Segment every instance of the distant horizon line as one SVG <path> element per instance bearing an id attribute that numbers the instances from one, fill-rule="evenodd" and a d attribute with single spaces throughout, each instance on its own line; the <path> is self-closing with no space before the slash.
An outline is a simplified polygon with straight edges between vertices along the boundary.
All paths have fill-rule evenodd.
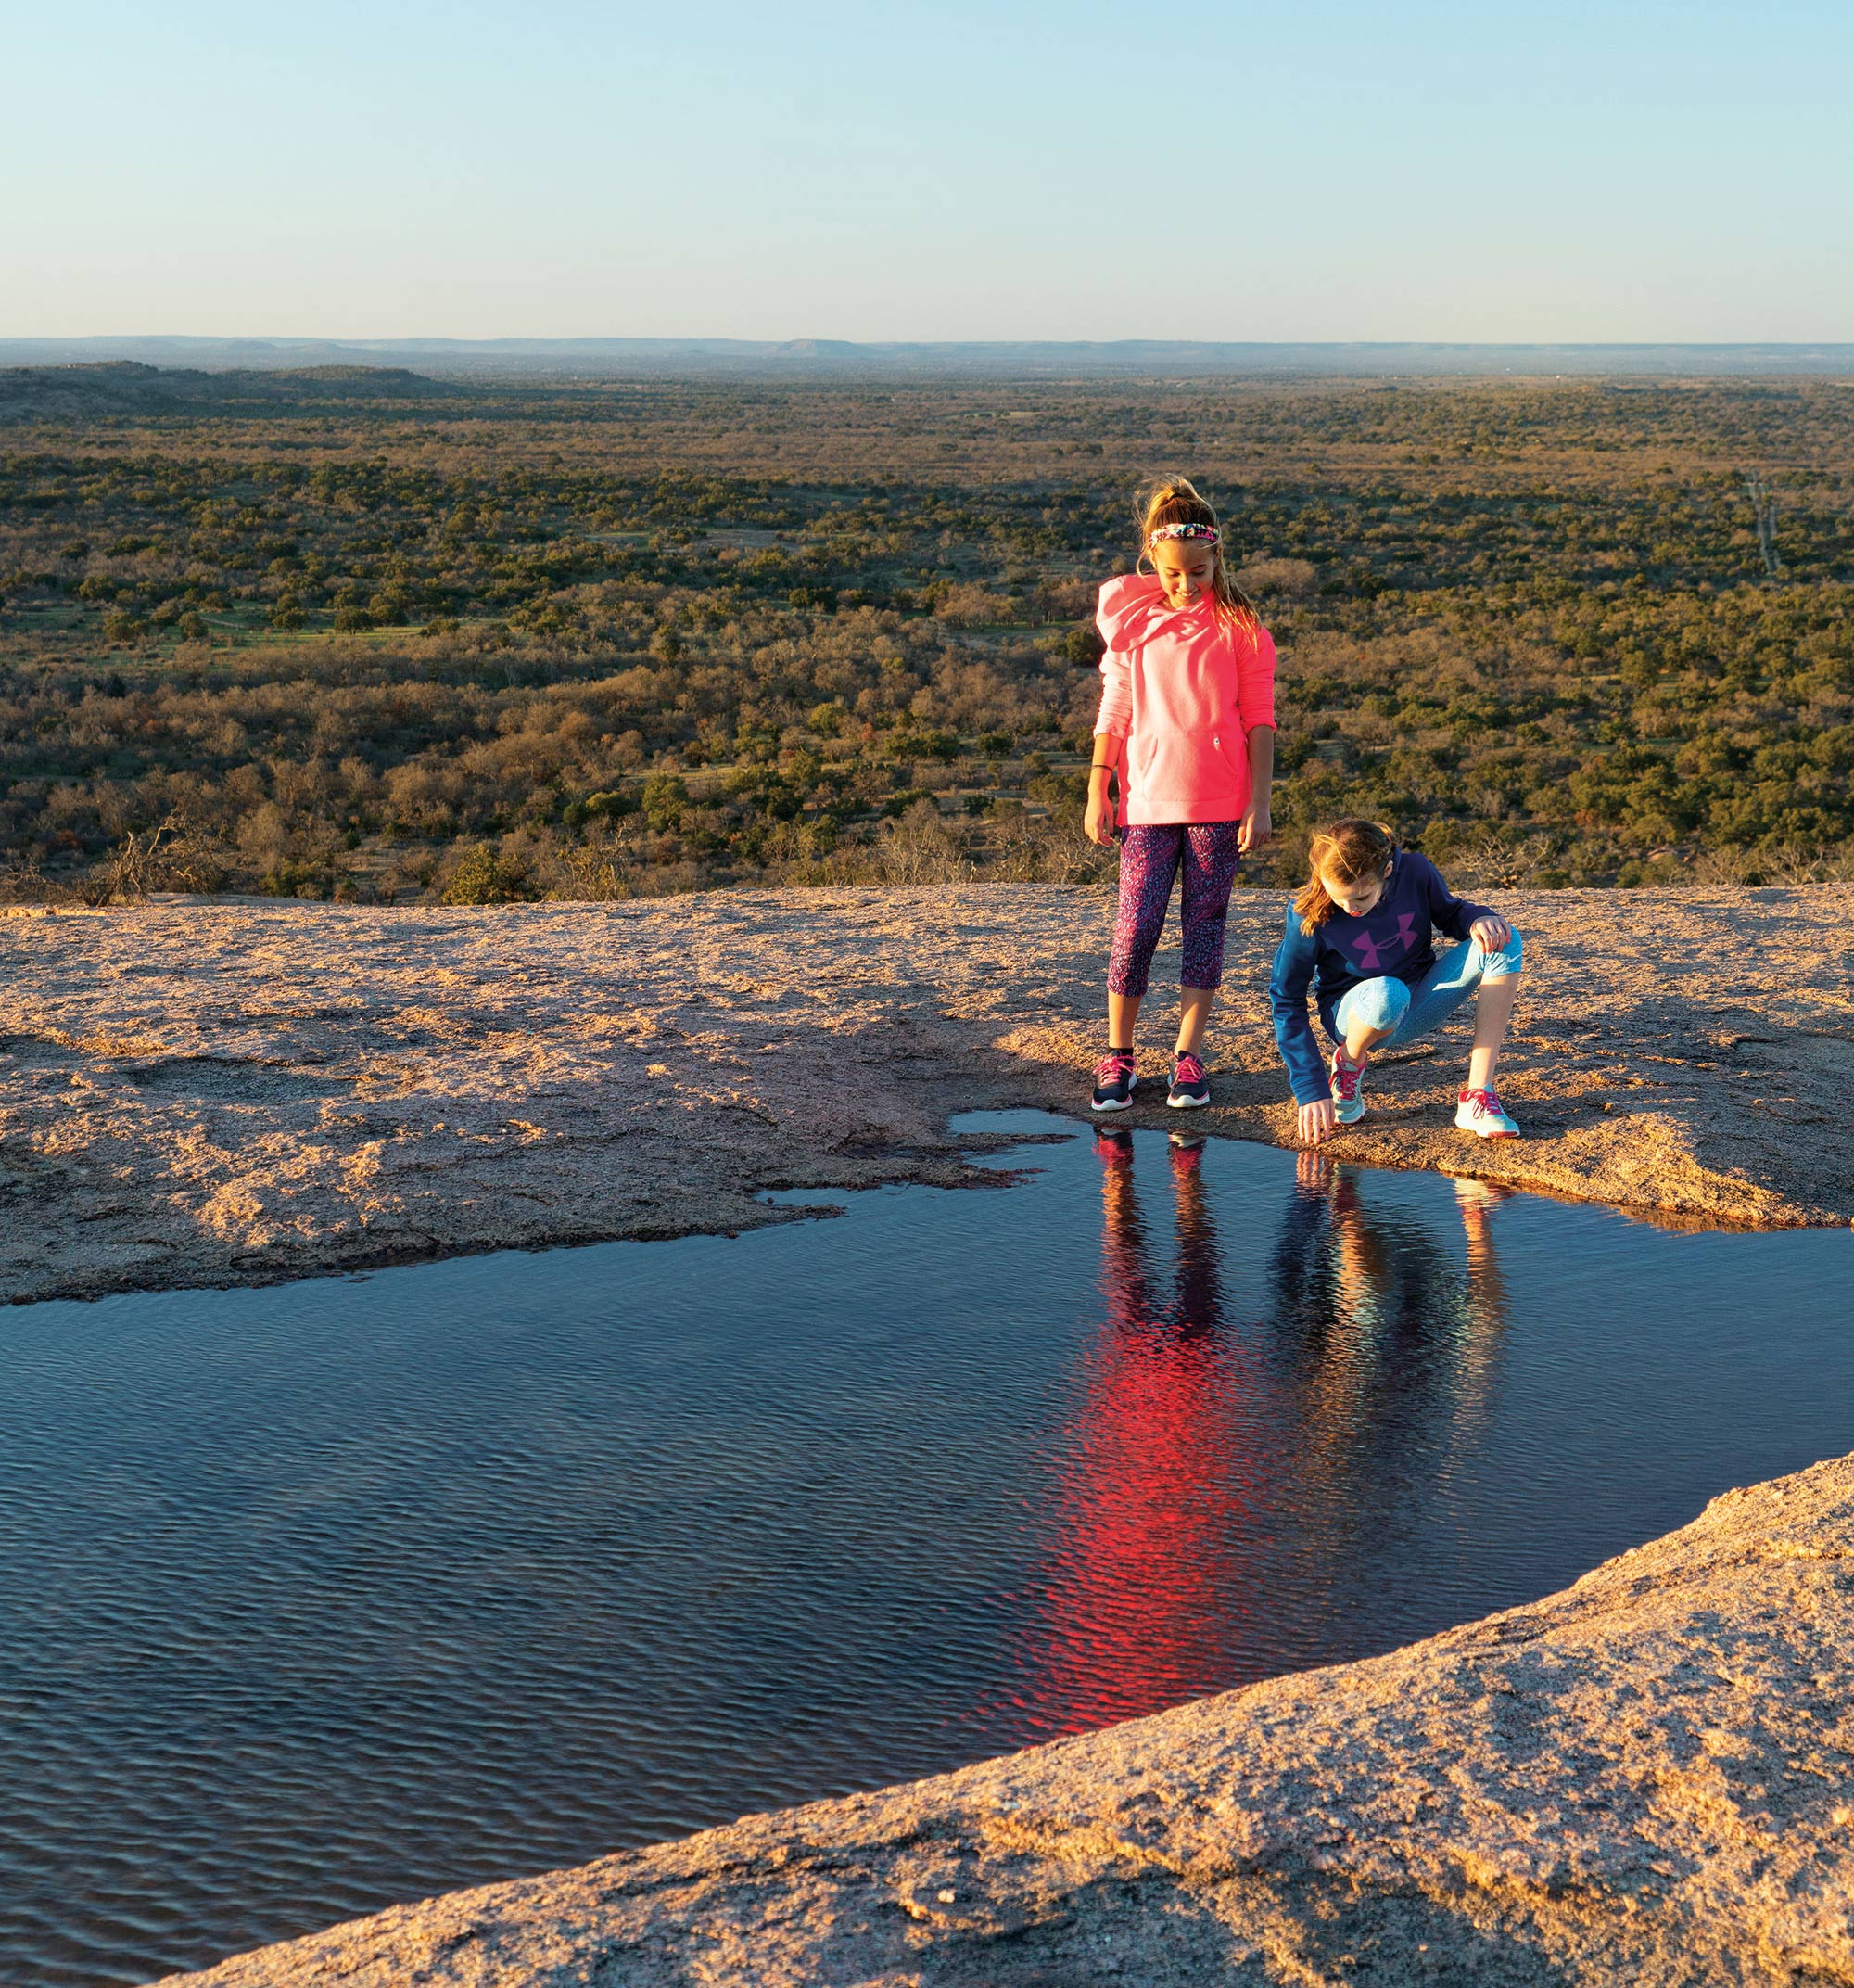
<path id="1" fill-rule="evenodd" d="M 1135 335 L 1103 338 L 1004 337 L 851 338 L 812 334 L 754 337 L 715 334 L 511 334 L 468 337 L 448 334 L 367 335 L 322 333 L 101 332 L 66 335 L 33 333 L 0 334 L 0 346 L 168 345 L 340 346 L 365 349 L 462 349 L 607 348 L 746 349 L 768 351 L 1024 349 L 1214 350 L 1854 350 L 1854 335 L 1847 338 L 1225 338 Z"/>
<path id="2" fill-rule="evenodd" d="M 68 337 L 0 337 L 0 365 L 69 364 L 114 360 L 226 370 L 389 359 L 481 375 L 565 370 L 579 374 L 752 371 L 784 375 L 946 373 L 1004 375 L 1176 373 L 1198 375 L 1570 373 L 1576 375 L 1854 374 L 1854 340 L 1719 340 L 1222 339 L 1128 338 L 1107 339 L 968 338 L 857 340 L 827 338 L 768 338 L 612 335 L 468 338 L 442 336 L 372 338 L 283 334 L 119 334 Z"/>
<path id="3" fill-rule="evenodd" d="M 847 346 L 851 348 L 908 346 L 1438 346 L 1589 350 L 1596 347 L 1680 346 L 1683 348 L 1854 346 L 1854 338 L 1153 338 L 1141 333 L 1111 338 L 840 338 L 814 332 L 750 338 L 734 332 L 501 332 L 468 337 L 450 332 L 0 332 L 0 345 L 77 346 L 87 344 L 328 344 L 336 346 Z"/>

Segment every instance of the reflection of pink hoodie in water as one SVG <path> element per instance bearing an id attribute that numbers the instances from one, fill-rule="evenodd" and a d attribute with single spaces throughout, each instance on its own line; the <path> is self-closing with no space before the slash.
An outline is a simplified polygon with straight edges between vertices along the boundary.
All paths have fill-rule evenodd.
<path id="1" fill-rule="evenodd" d="M 1217 615 L 1208 596 L 1185 612 L 1169 607 L 1157 577 L 1135 574 L 1110 579 L 1100 589 L 1097 621 L 1108 647 L 1100 664 L 1104 683 L 1095 731 L 1125 740 L 1119 817 L 1122 825 L 1222 822 L 1239 820 L 1250 801 L 1247 734 L 1258 725 L 1274 725 L 1275 647 L 1266 629 L 1234 626 Z"/>

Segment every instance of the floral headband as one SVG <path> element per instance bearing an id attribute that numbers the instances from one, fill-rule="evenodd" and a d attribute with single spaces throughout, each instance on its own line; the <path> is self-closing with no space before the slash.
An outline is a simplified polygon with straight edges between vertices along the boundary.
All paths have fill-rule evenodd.
<path id="1" fill-rule="evenodd" d="M 1177 523 L 1159 527 L 1149 533 L 1147 543 L 1149 551 L 1162 540 L 1181 540 L 1197 541 L 1215 544 L 1219 542 L 1219 532 L 1214 526 L 1199 523 Z"/>

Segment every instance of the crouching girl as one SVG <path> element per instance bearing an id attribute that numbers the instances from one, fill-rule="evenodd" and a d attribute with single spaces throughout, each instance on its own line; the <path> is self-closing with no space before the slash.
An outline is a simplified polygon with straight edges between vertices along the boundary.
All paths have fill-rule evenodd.
<path id="1" fill-rule="evenodd" d="M 1302 1143 L 1316 1144 L 1338 1127 L 1353 1125 L 1365 1114 L 1363 1078 L 1372 1051 L 1425 1036 L 1472 996 L 1477 1011 L 1466 1085 L 1458 1094 L 1455 1126 L 1482 1137 L 1515 1137 L 1519 1130 L 1494 1090 L 1494 1073 L 1513 1008 L 1522 962 L 1520 936 L 1492 910 L 1454 898 L 1433 865 L 1417 852 L 1398 849 L 1388 829 L 1364 820 L 1346 820 L 1316 834 L 1311 842 L 1311 878 L 1290 905 L 1270 979 L 1276 1037 L 1290 1078 Z M 1309 987 L 1333 1051 L 1329 1073 L 1308 1019 Z M 1431 943 L 1432 927 L 1459 942 L 1438 957 Z"/>

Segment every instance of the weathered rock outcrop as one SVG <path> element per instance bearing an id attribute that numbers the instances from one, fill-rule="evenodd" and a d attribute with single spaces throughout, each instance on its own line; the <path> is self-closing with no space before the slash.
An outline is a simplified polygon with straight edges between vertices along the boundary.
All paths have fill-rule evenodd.
<path id="1" fill-rule="evenodd" d="M 960 1178 L 946 1115 L 963 1107 L 1079 1103 L 1098 1049 L 1109 903 L 1079 888 L 994 887 L 720 893 L 647 903 L 390 911 L 306 904 L 166 902 L 124 911 L 0 916 L 0 1301 L 267 1279 L 489 1248 L 741 1228 L 782 1217 L 754 1198 L 767 1187 Z M 1796 1225 L 1854 1217 L 1854 1141 L 1837 1137 L 1854 1069 L 1854 965 L 1840 894 L 1828 888 L 1672 894 L 1561 892 L 1500 898 L 1527 935 L 1528 975 L 1504 1089 L 1527 1128 L 1524 1141 L 1481 1146 L 1451 1128 L 1466 1028 L 1374 1065 L 1370 1116 L 1334 1150 L 1374 1165 L 1437 1167 L 1679 1218 Z M 1225 991 L 1211 1045 L 1216 1103 L 1194 1122 L 1212 1131 L 1286 1144 L 1294 1124 L 1269 1025 L 1264 986 L 1283 911 L 1278 895 L 1242 891 L 1233 904 Z M 1163 955 L 1149 1041 L 1170 1028 Z"/>
<path id="2" fill-rule="evenodd" d="M 1854 1982 L 1854 1457 L 1715 1500 L 1694 1524 L 1604 1565 L 1561 1594 L 1367 1663 L 1291 1676 L 908 1787 L 764 1816 L 579 1868 L 413 1905 L 181 1978 L 195 1988 L 1070 1988 L 1118 1981 L 1147 1987 L 1370 1982 L 1742 1984 Z"/>

